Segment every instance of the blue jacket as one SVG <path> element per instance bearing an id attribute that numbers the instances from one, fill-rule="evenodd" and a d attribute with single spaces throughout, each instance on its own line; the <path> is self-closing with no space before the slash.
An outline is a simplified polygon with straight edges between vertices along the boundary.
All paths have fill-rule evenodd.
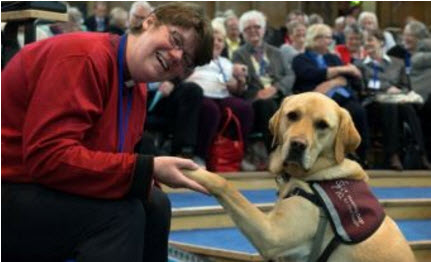
<path id="1" fill-rule="evenodd" d="M 322 69 L 318 67 L 317 62 L 311 58 L 309 51 L 306 52 L 298 55 L 294 58 L 292 64 L 292 68 L 295 72 L 296 78 L 293 88 L 294 93 L 300 93 L 305 92 L 312 91 L 321 83 L 327 80 L 326 76 L 327 74 L 327 68 Z M 323 57 L 328 67 L 344 65 L 341 61 L 338 56 L 328 53 L 323 56 Z"/>

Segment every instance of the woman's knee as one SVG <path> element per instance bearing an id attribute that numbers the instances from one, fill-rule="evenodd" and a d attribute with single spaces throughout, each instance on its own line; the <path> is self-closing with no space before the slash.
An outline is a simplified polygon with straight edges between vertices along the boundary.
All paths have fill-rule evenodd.
<path id="1" fill-rule="evenodd" d="M 222 115 L 220 108 L 217 103 L 213 100 L 208 98 L 204 98 L 202 101 L 200 113 L 200 118 L 201 120 L 205 120 L 205 122 L 213 122 L 216 127 L 217 127 L 221 119 L 221 115 Z M 210 123 L 205 123 L 208 124 Z"/>
<path id="2" fill-rule="evenodd" d="M 182 88 L 181 95 L 188 98 L 189 99 L 199 99 L 203 98 L 203 90 L 198 84 L 191 82 L 184 82 L 180 84 L 179 88 Z M 189 101 L 190 103 L 190 100 L 186 100 Z"/>

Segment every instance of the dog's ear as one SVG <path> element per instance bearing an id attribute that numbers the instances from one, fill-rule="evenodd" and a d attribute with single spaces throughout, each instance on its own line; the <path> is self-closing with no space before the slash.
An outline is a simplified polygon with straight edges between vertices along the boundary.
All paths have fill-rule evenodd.
<path id="1" fill-rule="evenodd" d="M 272 146 L 273 147 L 277 144 L 279 143 L 278 134 L 279 133 L 278 130 L 280 122 L 281 108 L 281 106 L 271 118 L 269 121 L 269 129 L 273 137 Z"/>
<path id="2" fill-rule="evenodd" d="M 283 108 L 290 99 L 293 96 L 289 96 L 284 99 L 279 108 L 274 114 L 269 121 L 269 129 L 273 137 L 272 146 L 273 147 L 279 143 L 279 128 L 280 122 L 282 118 L 282 114 Z"/>
<path id="3" fill-rule="evenodd" d="M 340 121 L 338 130 L 335 141 L 335 159 L 337 163 L 341 163 L 344 159 L 346 153 L 354 152 L 361 142 L 361 138 L 356 128 L 355 127 L 351 117 L 349 113 L 344 109 L 340 107 L 339 113 L 339 117 Z"/>

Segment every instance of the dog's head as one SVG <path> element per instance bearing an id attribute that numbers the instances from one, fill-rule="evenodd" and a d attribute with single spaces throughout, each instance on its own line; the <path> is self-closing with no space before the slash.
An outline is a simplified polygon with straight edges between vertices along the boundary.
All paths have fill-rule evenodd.
<path id="1" fill-rule="evenodd" d="M 325 163 L 324 165 L 333 165 L 342 162 L 346 153 L 353 152 L 360 143 L 361 139 L 356 129 L 348 112 L 331 99 L 319 93 L 312 92 L 286 97 L 281 106 L 271 119 L 269 125 L 270 130 L 274 138 L 273 142 L 276 147 L 274 151 L 271 155 L 270 164 L 270 171 L 276 174 L 286 171 L 293 176 L 303 176 L 308 174 L 311 169 L 316 169 L 317 163 Z"/>

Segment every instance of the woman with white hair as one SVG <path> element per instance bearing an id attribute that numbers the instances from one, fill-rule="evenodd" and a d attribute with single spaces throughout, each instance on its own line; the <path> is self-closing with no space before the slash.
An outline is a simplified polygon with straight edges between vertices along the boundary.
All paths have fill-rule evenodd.
<path id="1" fill-rule="evenodd" d="M 353 65 L 344 65 L 338 56 L 329 52 L 329 47 L 332 42 L 332 35 L 331 28 L 323 24 L 317 24 L 311 26 L 307 29 L 305 43 L 306 49 L 305 53 L 297 55 L 294 59 L 292 66 L 296 76 L 296 79 L 293 91 L 299 93 L 313 91 L 325 94 L 333 99 L 341 106 L 348 110 L 362 138 L 362 141 L 357 152 L 363 164 L 365 161 L 366 149 L 368 142 L 368 123 L 366 113 L 364 109 L 359 102 L 352 87 L 358 82 L 361 77 L 361 72 Z"/>
<path id="2" fill-rule="evenodd" d="M 374 13 L 366 11 L 362 11 L 364 12 L 361 12 L 358 19 L 358 23 L 362 28 L 364 30 L 370 30 L 370 31 L 379 29 L 379 25 L 377 17 Z M 390 49 L 396 45 L 394 38 L 391 33 L 387 31 L 383 31 L 385 41 L 384 44 L 384 52 L 386 52 Z"/>
<path id="3" fill-rule="evenodd" d="M 291 94 L 291 90 L 293 83 L 294 75 L 288 73 L 285 62 L 279 49 L 264 42 L 264 37 L 266 25 L 266 19 L 262 12 L 254 10 L 244 13 L 240 18 L 240 29 L 246 43 L 237 50 L 233 55 L 233 62 L 247 65 L 249 74 L 248 88 L 243 96 L 253 102 L 253 106 L 255 113 L 255 131 L 262 133 L 264 136 L 264 140 L 268 150 L 271 145 L 271 140 L 268 128 L 268 121 L 278 108 L 279 102 L 284 96 Z"/>

